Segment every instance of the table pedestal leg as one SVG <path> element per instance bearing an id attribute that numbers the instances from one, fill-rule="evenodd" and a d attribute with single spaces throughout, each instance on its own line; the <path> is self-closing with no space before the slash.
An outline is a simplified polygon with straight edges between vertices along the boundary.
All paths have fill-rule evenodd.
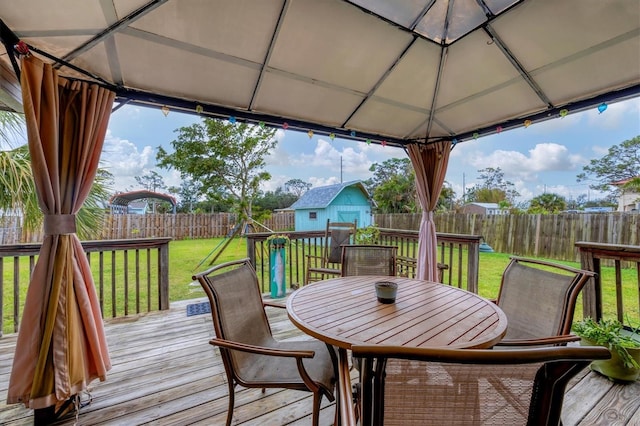
<path id="1" fill-rule="evenodd" d="M 351 380 L 348 362 L 348 354 L 346 349 L 338 348 L 338 381 L 337 386 L 338 394 L 338 398 L 336 402 L 336 410 L 339 410 L 340 415 L 339 417 L 341 426 L 355 426 L 356 424 L 355 413 L 352 406 L 353 402 L 352 401 Z"/>

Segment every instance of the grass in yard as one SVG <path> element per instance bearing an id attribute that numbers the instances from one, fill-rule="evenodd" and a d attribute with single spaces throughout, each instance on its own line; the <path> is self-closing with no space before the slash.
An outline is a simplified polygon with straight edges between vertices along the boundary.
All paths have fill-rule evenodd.
<path id="1" fill-rule="evenodd" d="M 102 277 L 99 273 L 101 261 L 98 253 L 91 253 L 90 261 L 98 295 L 101 301 L 105 318 L 113 317 L 114 305 L 117 317 L 123 315 L 126 307 L 129 314 L 137 313 L 140 304 L 140 311 L 146 311 L 149 304 L 153 310 L 158 308 L 157 273 L 157 255 L 156 251 L 128 250 L 126 263 L 123 252 L 116 252 L 114 257 L 111 252 L 105 252 L 102 261 Z M 205 296 L 198 283 L 192 283 L 191 277 L 194 273 L 209 269 L 211 261 L 226 239 L 216 238 L 211 239 L 171 241 L 169 245 L 169 301 L 186 300 Z M 20 296 L 17 302 L 20 318 L 29 280 L 29 257 L 22 257 L 17 267 L 13 258 L 5 258 L 0 263 L 0 273 L 2 277 L 3 333 L 13 333 L 14 301 L 14 286 Z M 479 266 L 479 295 L 490 298 L 497 297 L 502 274 L 509 261 L 509 254 L 481 252 Z M 639 324 L 637 275 L 635 269 L 622 269 L 623 299 L 626 317 L 625 321 L 635 325 Z M 605 316 L 615 317 L 616 307 L 615 270 L 611 267 L 602 267 L 603 303 Z M 247 257 L 246 241 L 243 237 L 231 240 L 214 264 Z M 261 269 L 258 274 L 265 283 L 262 291 L 268 291 L 268 252 L 257 254 Z M 294 255 L 289 248 L 287 255 L 287 286 L 294 282 L 302 282 L 303 278 L 296 266 L 289 266 L 289 256 Z M 581 317 L 582 308 L 580 299 L 577 306 L 576 317 Z M 466 270 L 462 270 L 463 286 L 466 285 Z M 553 261 L 578 267 L 579 263 Z M 457 266 L 453 265 L 451 273 L 457 276 Z M 14 281 L 14 272 L 17 268 L 19 275 Z M 111 285 L 112 278 L 116 284 L 114 292 Z M 297 259 L 302 266 L 303 257 Z M 140 264 L 140 269 L 136 269 L 135 264 Z M 128 293 L 125 299 L 125 285 Z M 150 273 L 145 269 L 150 265 Z"/>
<path id="2" fill-rule="evenodd" d="M 198 283 L 192 283 L 191 277 L 196 273 L 203 271 L 213 266 L 209 264 L 227 240 L 222 238 L 213 239 L 187 240 L 172 241 L 169 245 L 169 267 L 170 301 L 183 300 L 206 296 Z M 214 263 L 218 264 L 247 257 L 246 238 L 236 238 L 231 240 Z"/>

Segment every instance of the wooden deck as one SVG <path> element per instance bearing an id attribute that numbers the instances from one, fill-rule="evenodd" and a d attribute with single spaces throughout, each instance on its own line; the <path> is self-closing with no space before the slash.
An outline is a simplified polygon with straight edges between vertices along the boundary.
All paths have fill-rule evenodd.
<path id="1" fill-rule="evenodd" d="M 207 341 L 214 335 L 209 313 L 186 317 L 186 305 L 197 301 L 173 303 L 170 311 L 153 313 L 138 317 L 108 321 L 106 329 L 113 366 L 106 382 L 92 384 L 93 402 L 81 409 L 77 421 L 79 425 L 140 425 L 144 424 L 171 425 L 216 425 L 225 423 L 228 400 L 224 370 L 218 352 Z M 567 392 L 563 414 L 563 425 L 640 425 L 640 382 L 627 386 L 615 385 L 594 373 L 584 371 Z M 310 393 L 284 390 L 269 390 L 263 395 L 260 390 L 237 389 L 234 424 L 247 425 L 309 425 L 312 403 Z M 6 336 L 0 340 L 0 425 L 27 425 L 33 422 L 32 411 L 20 405 L 5 405 L 8 382 L 16 340 L 15 336 Z M 289 321 L 284 310 L 267 308 L 274 334 L 280 339 L 305 338 Z M 325 400 L 321 415 L 321 425 L 331 425 L 334 418 L 334 406 Z M 73 425 L 76 420 L 73 416 L 57 424 Z"/>

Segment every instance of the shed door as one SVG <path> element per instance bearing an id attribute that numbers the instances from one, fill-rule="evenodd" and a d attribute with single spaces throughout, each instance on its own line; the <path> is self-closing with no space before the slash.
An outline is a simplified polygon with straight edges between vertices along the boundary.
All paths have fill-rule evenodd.
<path id="1" fill-rule="evenodd" d="M 358 211 L 340 211 L 336 214 L 338 215 L 337 221 L 340 222 L 354 222 L 356 219 L 358 222 L 358 226 L 360 223 L 360 212 Z"/>

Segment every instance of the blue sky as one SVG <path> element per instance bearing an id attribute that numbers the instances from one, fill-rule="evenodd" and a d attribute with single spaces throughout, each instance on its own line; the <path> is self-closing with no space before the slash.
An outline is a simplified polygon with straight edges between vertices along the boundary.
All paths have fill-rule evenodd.
<path id="1" fill-rule="evenodd" d="M 594 109 L 560 118 L 458 144 L 452 151 L 446 179 L 460 199 L 464 182 L 467 187 L 477 183 L 478 170 L 488 167 L 501 168 L 506 179 L 514 183 L 521 196 L 521 202 L 546 192 L 552 192 L 574 199 L 583 193 L 593 200 L 601 195 L 588 190 L 588 183 L 577 183 L 576 176 L 591 159 L 603 157 L 611 146 L 640 135 L 640 98 L 630 100 L 611 104 L 602 114 Z M 306 133 L 280 129 L 277 133 L 278 144 L 267 160 L 272 179 L 264 186 L 263 190 L 274 190 L 290 179 L 297 178 L 310 183 L 315 187 L 340 182 L 340 159 L 342 156 L 342 179 L 346 181 L 370 178 L 370 165 L 395 157 L 403 159 L 406 155 L 403 149 L 338 139 L 330 140 L 329 136 L 315 135 L 310 139 Z M 176 138 L 175 129 L 199 121 L 198 117 L 171 111 L 166 118 L 160 110 L 140 107 L 124 106 L 111 116 L 102 157 L 102 165 L 110 170 L 116 178 L 114 190 L 140 189 L 134 178 L 154 169 L 161 174 L 168 186 L 178 186 L 180 182 L 177 172 L 158 169 L 155 165 L 156 150 L 159 145 L 170 151 L 170 142 Z"/>

